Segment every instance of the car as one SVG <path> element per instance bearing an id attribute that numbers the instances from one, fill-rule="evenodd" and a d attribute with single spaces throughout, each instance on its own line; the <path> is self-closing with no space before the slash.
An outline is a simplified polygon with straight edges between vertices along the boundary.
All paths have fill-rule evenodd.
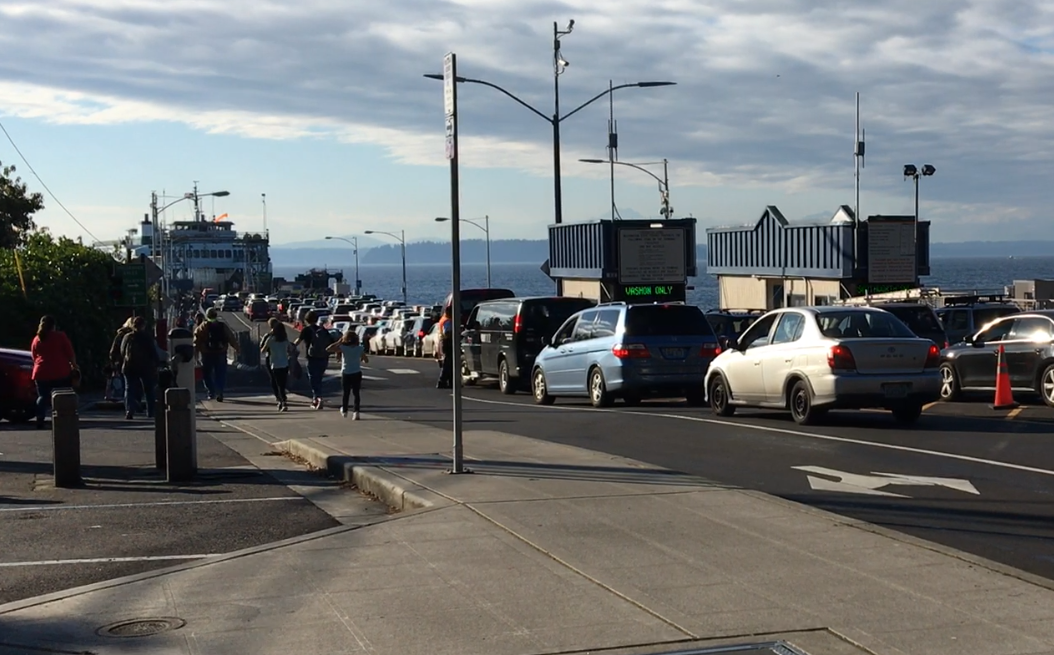
<path id="1" fill-rule="evenodd" d="M 738 339 L 753 322 L 763 314 L 764 310 L 738 310 L 714 309 L 706 312 L 705 316 L 718 336 L 728 339 Z"/>
<path id="2" fill-rule="evenodd" d="M 592 299 L 570 297 L 530 297 L 483 301 L 474 307 L 468 316 L 462 337 L 462 379 L 467 386 L 483 379 L 496 378 L 501 393 L 512 394 L 521 389 L 529 388 L 529 378 L 536 357 L 543 347 L 542 337 L 551 337 L 571 315 L 597 305 Z"/>
<path id="3" fill-rule="evenodd" d="M 940 396 L 943 401 L 959 400 L 966 391 L 995 391 L 998 351 L 1002 347 L 1012 390 L 1038 394 L 1048 406 L 1054 407 L 1054 310 L 1042 310 L 998 318 L 982 328 L 979 332 L 944 350 L 941 357 L 940 370 L 941 379 Z"/>
<path id="4" fill-rule="evenodd" d="M 221 298 L 221 303 L 220 310 L 226 312 L 236 312 L 241 310 L 243 304 L 241 299 L 236 295 L 228 295 Z"/>
<path id="5" fill-rule="evenodd" d="M 364 346 L 368 354 L 376 354 L 376 351 L 372 349 L 375 342 L 375 338 L 380 333 L 381 325 L 367 325 L 361 327 L 360 341 Z"/>
<path id="6" fill-rule="evenodd" d="M 409 356 L 416 357 L 420 357 L 424 356 L 424 341 L 433 326 L 433 320 L 425 316 L 420 316 L 413 319 L 413 324 L 409 332 L 403 337 L 404 343 Z"/>
<path id="7" fill-rule="evenodd" d="M 995 319 L 1021 312 L 1019 307 L 998 294 L 988 295 L 954 296 L 943 298 L 944 306 L 935 310 L 948 337 L 949 342 L 953 344 L 960 343 L 967 337 L 975 334 Z"/>
<path id="8" fill-rule="evenodd" d="M 392 324 L 386 320 L 382 320 L 375 324 L 375 331 L 368 341 L 365 342 L 368 354 L 375 355 L 381 355 L 386 354 L 385 349 L 385 344 L 384 340 L 385 336 L 392 328 Z"/>
<path id="9" fill-rule="evenodd" d="M 31 377 L 33 365 L 33 357 L 30 351 L 0 348 L 0 419 L 5 419 L 11 422 L 24 422 L 32 420 L 36 414 L 37 391 Z"/>
<path id="10" fill-rule="evenodd" d="M 875 307 L 845 306 L 781 308 L 761 316 L 741 337 L 714 359 L 706 375 L 707 398 L 714 415 L 730 417 L 739 406 L 790 410 L 794 422 L 803 425 L 815 423 L 830 409 L 882 408 L 891 410 L 897 422 L 910 425 L 920 417 L 923 406 L 940 398 L 940 348 L 929 339 L 918 337 L 895 315 Z"/>
<path id="11" fill-rule="evenodd" d="M 415 322 L 415 318 L 401 318 L 394 321 L 392 329 L 385 333 L 384 340 L 384 346 L 385 354 L 389 354 L 400 356 L 406 356 L 406 340 L 407 335 L 413 328 Z"/>
<path id="12" fill-rule="evenodd" d="M 872 305 L 891 313 L 903 322 L 915 334 L 920 337 L 930 339 L 942 349 L 949 347 L 950 339 L 934 309 L 926 304 L 908 302 L 898 303 L 880 303 Z"/>
<path id="13" fill-rule="evenodd" d="M 252 321 L 267 321 L 271 316 L 270 305 L 266 300 L 260 299 L 256 299 L 245 304 L 245 315 Z"/>
<path id="14" fill-rule="evenodd" d="M 420 338 L 421 345 L 420 348 L 421 356 L 425 357 L 430 356 L 435 356 L 441 349 L 440 341 L 441 339 L 438 322 L 433 322 L 424 336 Z"/>
<path id="15" fill-rule="evenodd" d="M 485 300 L 491 300 L 515 297 L 515 293 L 509 289 L 495 288 L 483 288 L 479 289 L 462 289 L 460 293 L 460 322 L 463 327 L 471 310 L 477 305 Z M 440 317 L 451 306 L 452 294 L 448 294 L 443 303 L 439 313 Z"/>
<path id="16" fill-rule="evenodd" d="M 551 337 L 543 337 L 544 347 L 535 359 L 530 378 L 534 402 L 543 405 L 552 404 L 557 396 L 588 397 L 594 407 L 607 407 L 619 396 L 626 405 L 637 405 L 646 396 L 683 397 L 692 405 L 704 404 L 703 378 L 710 363 L 720 351 L 717 336 L 698 307 L 681 303 L 631 304 L 616 302 L 603 304 L 574 314 Z"/>

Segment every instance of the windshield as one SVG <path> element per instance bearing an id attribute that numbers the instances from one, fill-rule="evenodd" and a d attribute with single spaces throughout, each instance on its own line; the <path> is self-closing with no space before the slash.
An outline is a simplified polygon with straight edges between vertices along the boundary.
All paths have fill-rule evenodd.
<path id="1" fill-rule="evenodd" d="M 837 339 L 860 338 L 912 338 L 917 337 L 906 325 L 897 318 L 889 313 L 876 311 L 842 311 L 820 313 L 817 318 L 820 329 L 824 336 Z"/>
<path id="2" fill-rule="evenodd" d="M 973 311 L 974 325 L 978 329 L 996 319 L 1012 314 L 1016 314 L 1019 310 L 1013 307 L 998 307 L 976 308 Z"/>
<path id="3" fill-rule="evenodd" d="M 712 328 L 701 310 L 697 307 L 685 305 L 649 305 L 645 306 L 632 306 L 628 309 L 625 328 L 625 335 L 638 337 L 655 336 L 715 336 Z"/>

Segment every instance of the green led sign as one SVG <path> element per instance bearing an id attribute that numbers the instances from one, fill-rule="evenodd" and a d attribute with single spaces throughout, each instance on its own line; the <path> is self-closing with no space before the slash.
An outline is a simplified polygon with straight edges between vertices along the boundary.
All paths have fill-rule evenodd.
<path id="1" fill-rule="evenodd" d="M 662 285 L 616 285 L 615 290 L 615 300 L 621 300 L 629 302 L 651 302 L 684 301 L 686 297 L 686 284 L 664 284 Z"/>
<path id="2" fill-rule="evenodd" d="M 911 283 L 895 284 L 875 284 L 866 283 L 856 285 L 856 295 L 879 294 L 890 293 L 904 291 L 917 288 L 917 285 Z"/>

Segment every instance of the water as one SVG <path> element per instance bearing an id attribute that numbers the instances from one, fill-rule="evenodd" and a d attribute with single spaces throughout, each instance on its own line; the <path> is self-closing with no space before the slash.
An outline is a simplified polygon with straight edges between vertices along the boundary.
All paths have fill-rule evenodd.
<path id="1" fill-rule="evenodd" d="M 932 275 L 924 279 L 925 285 L 957 290 L 998 291 L 1016 279 L 1054 278 L 1054 257 L 988 258 L 936 258 L 931 263 Z M 555 283 L 543 274 L 536 264 L 492 264 L 492 287 L 511 289 L 520 296 L 549 295 L 555 293 Z M 450 292 L 450 265 L 431 264 L 407 265 L 407 281 L 408 299 L 411 304 L 429 304 L 441 301 Z M 400 265 L 370 265 L 359 267 L 364 291 L 388 299 L 399 299 L 402 273 Z M 689 285 L 695 287 L 686 294 L 688 302 L 707 309 L 718 305 L 718 290 L 715 276 L 703 275 L 690 280 Z M 486 288 L 486 266 L 482 264 L 462 264 L 462 288 Z M 290 280 L 304 271 L 303 267 L 275 267 L 273 274 Z M 354 267 L 343 268 L 345 276 L 354 277 Z"/>

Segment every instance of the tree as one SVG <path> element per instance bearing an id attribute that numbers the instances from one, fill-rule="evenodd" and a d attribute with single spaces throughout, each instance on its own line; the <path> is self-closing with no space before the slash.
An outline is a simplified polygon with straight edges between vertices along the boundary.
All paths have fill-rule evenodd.
<path id="1" fill-rule="evenodd" d="M 43 196 L 38 192 L 29 194 L 26 184 L 19 178 L 14 176 L 16 170 L 15 166 L 3 166 L 0 161 L 0 249 L 11 249 L 25 242 L 29 233 L 34 229 L 35 225 L 32 216 L 43 208 Z"/>

